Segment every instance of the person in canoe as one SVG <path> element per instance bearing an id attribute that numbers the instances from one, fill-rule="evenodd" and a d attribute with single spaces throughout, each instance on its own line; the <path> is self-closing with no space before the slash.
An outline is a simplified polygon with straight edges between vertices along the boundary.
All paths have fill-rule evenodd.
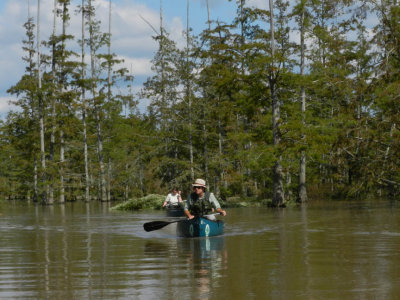
<path id="1" fill-rule="evenodd" d="M 167 206 L 172 207 L 176 206 L 177 207 L 182 201 L 181 195 L 181 191 L 177 188 L 173 188 L 171 192 L 171 193 L 168 194 L 162 206 L 165 207 Z"/>
<path id="2" fill-rule="evenodd" d="M 206 215 L 210 213 L 214 210 L 224 216 L 226 215 L 226 211 L 222 209 L 219 203 L 214 194 L 206 190 L 207 188 L 205 180 L 201 179 L 196 179 L 194 183 L 192 184 L 193 192 L 189 194 L 184 207 L 184 212 L 188 219 L 192 219 L 197 216 L 201 216 Z"/>

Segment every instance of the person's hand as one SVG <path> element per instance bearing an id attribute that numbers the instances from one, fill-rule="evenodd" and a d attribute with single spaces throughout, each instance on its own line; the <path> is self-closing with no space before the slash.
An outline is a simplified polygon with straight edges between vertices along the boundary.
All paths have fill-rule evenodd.
<path id="1" fill-rule="evenodd" d="M 194 215 L 189 215 L 188 218 L 189 220 L 194 218 Z"/>
<path id="2" fill-rule="evenodd" d="M 222 216 L 226 216 L 226 211 L 224 210 L 220 210 L 218 211 Z"/>

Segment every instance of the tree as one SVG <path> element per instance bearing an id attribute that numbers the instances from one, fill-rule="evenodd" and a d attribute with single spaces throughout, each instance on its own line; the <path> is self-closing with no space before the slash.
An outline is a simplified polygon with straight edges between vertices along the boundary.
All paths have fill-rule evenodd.
<path id="1" fill-rule="evenodd" d="M 37 3 L 37 71 L 38 99 L 39 113 L 40 135 L 40 150 L 41 172 L 41 179 L 42 183 L 41 194 L 41 198 L 42 204 L 53 204 L 49 200 L 47 197 L 46 168 L 45 145 L 45 138 L 44 117 L 45 111 L 44 94 L 42 90 L 42 85 L 41 62 L 41 51 L 40 44 L 41 46 L 40 33 L 40 0 L 38 0 Z"/>
<path id="2" fill-rule="evenodd" d="M 98 93 L 98 85 L 100 81 L 99 74 L 102 72 L 98 68 L 96 63 L 98 58 L 98 50 L 107 43 L 107 36 L 100 32 L 100 21 L 95 20 L 95 10 L 91 0 L 89 0 L 87 8 L 87 24 L 89 31 L 89 36 L 87 43 L 90 49 L 90 54 L 91 58 L 90 61 L 91 83 L 90 91 L 91 91 L 93 107 L 96 125 L 97 145 L 97 150 L 99 165 L 99 199 L 102 201 L 107 201 L 105 169 L 104 161 L 103 144 L 101 117 L 101 108 L 104 97 L 103 92 Z"/>

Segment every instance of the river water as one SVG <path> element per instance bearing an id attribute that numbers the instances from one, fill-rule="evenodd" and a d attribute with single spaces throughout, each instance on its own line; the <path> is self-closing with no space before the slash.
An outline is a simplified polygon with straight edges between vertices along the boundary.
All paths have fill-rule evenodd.
<path id="1" fill-rule="evenodd" d="M 400 294 L 400 203 L 376 202 L 318 202 L 303 208 L 272 209 L 264 208 L 242 208 L 228 209 L 225 219 L 225 234 L 221 237 L 188 239 L 176 237 L 173 223 L 160 230 L 146 233 L 143 229 L 143 223 L 155 220 L 168 220 L 161 211 L 121 212 L 109 211 L 109 204 L 94 203 L 90 204 L 76 203 L 51 207 L 4 202 L 0 202 L 0 299 L 242 299 L 396 299 Z"/>

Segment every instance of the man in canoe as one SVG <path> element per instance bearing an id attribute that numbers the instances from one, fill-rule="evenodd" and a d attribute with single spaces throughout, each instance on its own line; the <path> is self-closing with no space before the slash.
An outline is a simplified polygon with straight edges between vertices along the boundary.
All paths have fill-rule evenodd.
<path id="1" fill-rule="evenodd" d="M 192 184 L 193 192 L 189 195 L 185 204 L 184 210 L 185 214 L 188 218 L 188 219 L 192 219 L 196 216 L 201 216 L 206 215 L 214 210 L 219 213 L 223 216 L 227 215 L 226 214 L 225 210 L 222 210 L 220 205 L 214 194 L 206 190 L 207 186 L 205 180 L 201 179 L 196 179 L 194 183 Z"/>
<path id="2" fill-rule="evenodd" d="M 171 192 L 171 193 L 168 194 L 163 204 L 163 207 L 167 206 L 178 206 L 182 201 L 181 195 L 181 191 L 177 188 L 173 188 Z"/>

